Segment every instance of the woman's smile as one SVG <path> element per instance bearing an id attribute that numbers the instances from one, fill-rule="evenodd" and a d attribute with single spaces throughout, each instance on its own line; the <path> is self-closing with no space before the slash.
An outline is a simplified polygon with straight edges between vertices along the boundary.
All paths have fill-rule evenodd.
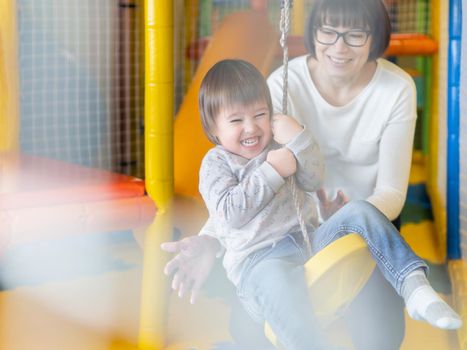
<path id="1" fill-rule="evenodd" d="M 327 56 L 331 62 L 336 64 L 339 65 L 344 65 L 349 63 L 353 60 L 349 58 L 342 58 L 336 57 L 329 55 Z"/>

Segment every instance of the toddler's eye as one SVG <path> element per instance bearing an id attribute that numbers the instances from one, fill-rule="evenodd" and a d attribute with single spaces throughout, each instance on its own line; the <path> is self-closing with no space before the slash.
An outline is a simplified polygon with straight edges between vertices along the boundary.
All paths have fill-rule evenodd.
<path id="1" fill-rule="evenodd" d="M 231 118 L 230 123 L 237 123 L 241 121 L 241 119 L 232 119 Z"/>
<path id="2" fill-rule="evenodd" d="M 257 114 L 256 113 L 255 118 L 259 118 L 264 116 L 267 114 L 264 112 L 262 113 Z"/>

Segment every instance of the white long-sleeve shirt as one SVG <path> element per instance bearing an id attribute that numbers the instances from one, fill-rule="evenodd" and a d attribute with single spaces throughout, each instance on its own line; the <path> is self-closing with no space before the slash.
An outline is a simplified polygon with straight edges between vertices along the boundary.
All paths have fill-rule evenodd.
<path id="1" fill-rule="evenodd" d="M 392 221 L 400 214 L 406 197 L 411 161 L 413 140 L 416 118 L 416 90 L 412 78 L 400 68 L 384 59 L 377 59 L 377 68 L 371 81 L 357 96 L 344 106 L 337 107 L 330 104 L 321 96 L 311 78 L 307 65 L 307 56 L 301 56 L 289 62 L 288 81 L 288 114 L 307 126 L 317 141 L 324 158 L 326 171 L 324 185 L 328 198 L 333 199 L 340 188 L 351 199 L 365 199 L 374 205 Z M 270 75 L 268 82 L 271 92 L 275 111 L 280 112 L 282 103 L 282 67 Z"/>
<path id="2" fill-rule="evenodd" d="M 221 146 L 217 146 L 208 152 L 203 159 L 200 171 L 200 192 L 208 209 L 211 228 L 203 233 L 216 237 L 225 249 L 224 263 L 229 279 L 237 285 L 241 276 L 243 262 L 248 255 L 267 246 L 271 246 L 288 234 L 301 231 L 290 186 L 286 185 L 286 182 L 266 160 L 267 154 L 272 148 L 269 147 L 251 161 L 227 151 Z M 297 170 L 295 174 L 297 188 L 296 192 L 303 208 L 302 213 L 310 232 L 317 226 L 318 216 L 315 203 L 309 194 L 322 186 L 324 163 L 316 143 L 306 128 L 285 146 L 294 153 L 297 163 Z"/>

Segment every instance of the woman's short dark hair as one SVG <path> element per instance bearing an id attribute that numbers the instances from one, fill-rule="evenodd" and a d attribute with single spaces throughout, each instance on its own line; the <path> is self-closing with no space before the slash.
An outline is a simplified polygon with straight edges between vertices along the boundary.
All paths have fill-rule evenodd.
<path id="1" fill-rule="evenodd" d="M 199 93 L 199 108 L 203 130 L 210 141 L 217 145 L 218 142 L 213 133 L 215 126 L 215 119 L 223 108 L 230 107 L 237 105 L 251 105 L 259 101 L 265 101 L 268 107 L 270 115 L 272 114 L 272 104 L 270 92 L 265 79 L 255 66 L 250 63 L 243 60 L 235 59 L 227 59 L 218 62 L 213 66 L 209 70 L 202 81 Z"/>
<path id="2" fill-rule="evenodd" d="M 368 28 L 371 32 L 372 41 L 369 56 L 369 60 L 373 60 L 382 56 L 389 44 L 391 29 L 391 25 L 388 12 L 384 4 L 381 0 L 315 0 L 310 13 L 305 29 L 305 44 L 307 49 L 312 56 L 316 58 L 315 47 L 315 28 L 324 24 L 334 26 L 359 27 Z"/>

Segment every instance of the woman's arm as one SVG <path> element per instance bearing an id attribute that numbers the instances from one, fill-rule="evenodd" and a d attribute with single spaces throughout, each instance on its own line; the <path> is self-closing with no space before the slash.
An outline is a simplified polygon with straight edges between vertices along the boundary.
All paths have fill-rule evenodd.
<path id="1" fill-rule="evenodd" d="M 400 213 L 405 202 L 410 172 L 416 117 L 415 87 L 410 84 L 401 96 L 393 110 L 393 115 L 382 135 L 380 142 L 378 174 L 374 193 L 366 199 L 387 216 L 389 220 L 394 220 Z"/>

